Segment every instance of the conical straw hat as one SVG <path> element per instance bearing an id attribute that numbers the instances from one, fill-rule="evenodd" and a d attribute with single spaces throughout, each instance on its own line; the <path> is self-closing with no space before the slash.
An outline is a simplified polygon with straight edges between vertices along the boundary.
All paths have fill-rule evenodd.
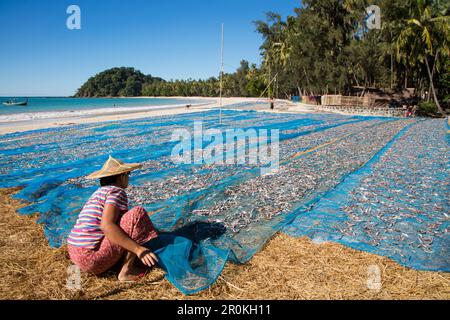
<path id="1" fill-rule="evenodd" d="M 88 179 L 97 179 L 110 176 L 118 175 L 123 173 L 130 172 L 143 166 L 136 163 L 128 164 L 109 156 L 109 159 L 105 163 L 102 168 L 98 171 L 94 172 L 86 177 Z"/>

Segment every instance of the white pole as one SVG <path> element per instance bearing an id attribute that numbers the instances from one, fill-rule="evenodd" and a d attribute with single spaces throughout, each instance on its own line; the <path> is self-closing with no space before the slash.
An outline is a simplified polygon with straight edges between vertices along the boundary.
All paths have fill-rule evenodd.
<path id="1" fill-rule="evenodd" d="M 222 108 L 223 104 L 222 101 L 223 81 L 224 64 L 223 60 L 224 40 L 224 24 L 222 23 L 221 42 L 221 63 L 220 82 L 220 103 L 219 118 L 220 126 L 222 123 Z"/>

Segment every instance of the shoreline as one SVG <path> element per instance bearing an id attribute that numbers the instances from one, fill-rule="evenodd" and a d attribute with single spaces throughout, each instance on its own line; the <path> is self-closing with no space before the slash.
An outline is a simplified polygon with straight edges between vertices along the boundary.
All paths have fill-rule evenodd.
<path id="1" fill-rule="evenodd" d="M 188 110 L 185 104 L 162 105 L 108 108 L 97 108 L 73 111 L 41 112 L 29 113 L 29 118 L 23 119 L 18 118 L 28 113 L 22 113 L 0 116 L 0 135 L 13 133 L 83 124 L 125 120 L 131 120 L 152 117 L 185 114 L 207 111 L 221 107 L 219 97 L 185 97 L 181 96 L 169 97 L 154 97 L 145 96 L 141 97 L 118 97 L 113 99 L 180 99 L 197 101 Z M 222 99 L 222 106 L 225 108 L 235 105 L 232 109 L 237 110 L 251 110 L 259 112 L 276 113 L 280 114 L 287 113 L 314 114 L 336 114 L 352 116 L 364 116 L 369 117 L 378 116 L 368 112 L 358 114 L 336 110 L 324 110 L 312 105 L 280 99 L 276 100 L 276 104 L 275 109 L 271 109 L 266 106 L 258 106 L 257 103 L 265 100 L 267 98 L 239 97 L 227 97 Z M 247 103 L 256 103 L 251 107 L 239 105 Z"/>
<path id="2" fill-rule="evenodd" d="M 0 118 L 0 135 L 11 133 L 58 127 L 81 124 L 123 120 L 129 120 L 149 117 L 173 115 L 187 113 L 206 111 L 219 107 L 219 98 L 203 97 L 163 97 L 168 99 L 205 100 L 211 102 L 192 104 L 188 110 L 185 104 L 155 106 L 123 107 L 118 109 L 106 108 L 101 108 L 76 111 L 64 111 L 59 113 L 63 116 L 52 116 L 55 112 L 46 113 L 47 117 L 33 117 L 23 120 L 13 120 Z M 261 100 L 256 98 L 223 98 L 223 107 L 241 103 L 254 102 Z M 132 97 L 135 98 L 163 98 L 161 97 Z"/>
<path id="3" fill-rule="evenodd" d="M 0 116 L 0 124 L 5 123 L 14 122 L 42 120 L 53 120 L 82 117 L 91 117 L 106 115 L 116 115 L 160 110 L 165 109 L 176 109 L 185 107 L 185 104 L 175 104 L 177 105 L 157 106 L 124 107 L 108 108 L 101 108 L 81 110 L 62 111 L 50 112 L 20 113 Z M 209 105 L 206 103 L 202 104 L 192 104 L 193 107 L 204 106 Z"/>

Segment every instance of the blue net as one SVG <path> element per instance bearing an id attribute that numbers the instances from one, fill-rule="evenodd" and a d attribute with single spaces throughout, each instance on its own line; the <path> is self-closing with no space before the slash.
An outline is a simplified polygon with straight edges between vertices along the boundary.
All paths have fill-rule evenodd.
<path id="1" fill-rule="evenodd" d="M 97 188 L 95 182 L 87 181 L 82 177 L 100 168 L 109 154 L 126 162 L 140 162 L 144 166 L 132 174 L 127 192 L 131 205 L 142 205 L 147 209 L 154 224 L 165 235 L 155 242 L 149 243 L 159 256 L 162 267 L 167 271 L 167 277 L 178 289 L 187 294 L 195 293 L 211 285 L 219 275 L 227 260 L 237 263 L 247 262 L 262 247 L 271 236 L 293 221 L 297 225 L 297 215 L 306 211 L 321 197 L 333 189 L 377 154 L 408 125 L 411 121 L 387 118 L 316 114 L 278 114 L 247 111 L 223 110 L 223 124 L 218 124 L 219 111 L 215 111 L 134 120 L 89 124 L 4 135 L 0 137 L 0 172 L 2 176 L 0 187 L 22 186 L 24 188 L 14 197 L 27 201 L 28 205 L 19 211 L 23 214 L 39 213 L 39 222 L 45 225 L 45 233 L 51 245 L 57 247 L 64 243 L 84 203 Z M 177 142 L 171 141 L 171 133 L 178 128 L 193 132 L 193 122 L 201 120 L 204 131 L 211 128 L 230 129 L 279 129 L 280 168 L 277 173 L 267 176 L 261 175 L 261 166 L 248 164 L 232 165 L 213 165 L 203 162 L 196 164 L 174 164 L 169 156 Z"/>
<path id="2" fill-rule="evenodd" d="M 444 129 L 442 120 L 427 120 L 414 123 L 401 130 L 392 140 L 361 168 L 347 176 L 344 181 L 311 203 L 312 208 L 297 211 L 295 220 L 284 228 L 285 233 L 294 236 L 308 236 L 318 243 L 329 241 L 338 242 L 353 248 L 386 256 L 406 266 L 421 270 L 450 271 L 450 246 L 449 221 L 450 203 L 448 197 L 450 193 L 449 164 L 449 141 L 448 126 Z"/>

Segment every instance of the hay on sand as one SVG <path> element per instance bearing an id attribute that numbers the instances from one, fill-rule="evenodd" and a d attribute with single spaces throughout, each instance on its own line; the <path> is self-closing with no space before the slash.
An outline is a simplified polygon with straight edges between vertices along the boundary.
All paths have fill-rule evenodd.
<path id="1" fill-rule="evenodd" d="M 292 238 L 283 234 L 278 234 L 246 265 L 236 265 L 228 263 L 218 281 L 210 288 L 196 295 L 184 296 L 164 278 L 163 272 L 157 269 L 153 270 L 140 282 L 133 284 L 122 284 L 117 281 L 115 274 L 111 273 L 101 277 L 82 274 L 82 290 L 72 291 L 66 288 L 67 267 L 71 265 L 64 247 L 57 249 L 50 248 L 43 234 L 43 227 L 35 223 L 35 217 L 20 216 L 15 212 L 22 204 L 10 196 L 18 189 L 1 189 L 0 194 L 1 203 L 0 226 L 1 237 L 0 242 L 1 253 L 0 258 L 0 299 L 207 299 L 450 299 L 450 274 L 446 273 L 417 271 L 403 267 L 387 258 L 351 249 L 338 244 L 330 243 L 318 245 L 305 238 Z M 370 265 L 377 265 L 381 271 L 381 287 L 380 291 L 368 289 L 367 283 L 368 275 L 367 270 Z"/>

